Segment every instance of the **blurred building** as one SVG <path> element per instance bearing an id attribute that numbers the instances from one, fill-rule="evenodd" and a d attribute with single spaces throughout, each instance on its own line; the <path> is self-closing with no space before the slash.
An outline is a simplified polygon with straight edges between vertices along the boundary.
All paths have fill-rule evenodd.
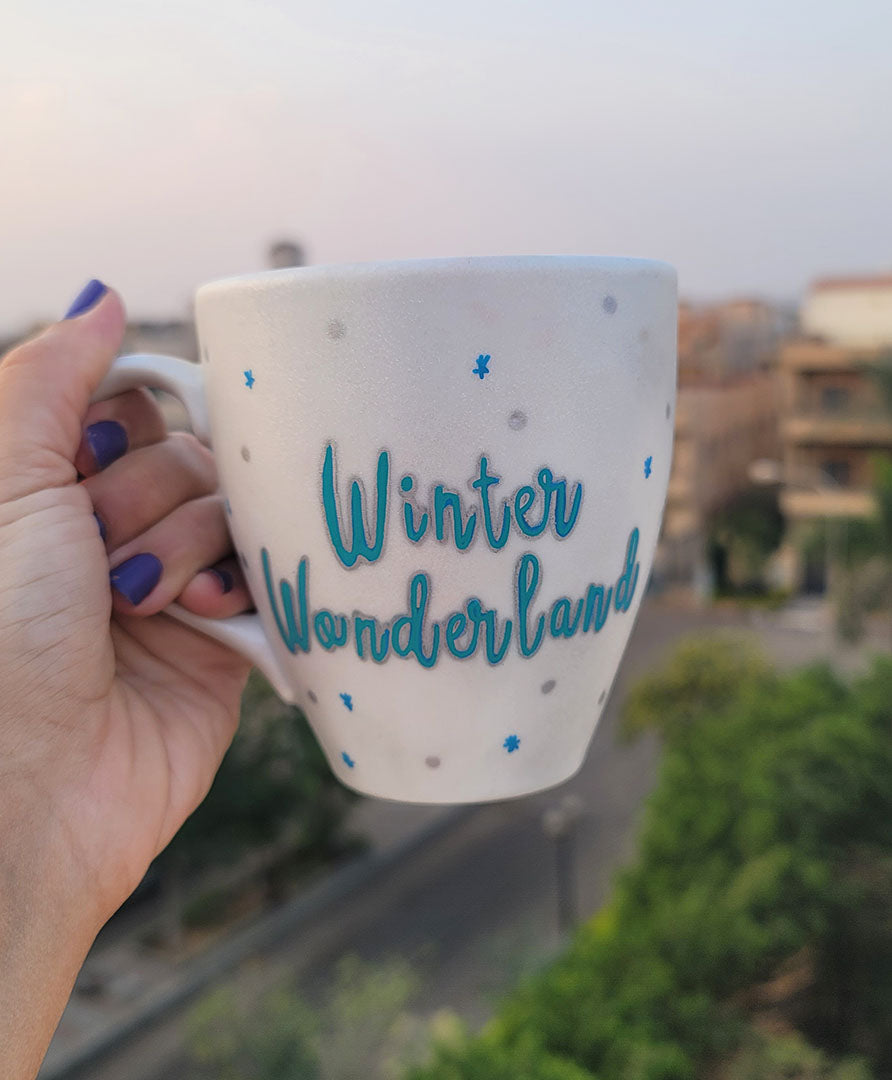
<path id="1" fill-rule="evenodd" d="M 292 240 L 282 239 L 271 244 L 268 253 L 268 264 L 271 269 L 281 269 L 305 266 L 307 261 L 305 251 L 302 245 Z"/>
<path id="2" fill-rule="evenodd" d="M 815 282 L 809 291 L 801 311 L 801 326 L 804 334 L 833 344 L 861 348 L 873 348 L 888 347 L 892 342 L 892 274 L 826 279 Z"/>
<path id="3" fill-rule="evenodd" d="M 678 334 L 679 386 L 723 383 L 738 375 L 772 367 L 779 341 L 791 332 L 790 320 L 781 308 L 757 299 L 738 299 L 723 303 L 698 308 L 682 301 L 679 306 Z"/>
<path id="4" fill-rule="evenodd" d="M 874 511 L 872 458 L 879 453 L 892 454 L 892 411 L 874 374 L 879 362 L 892 360 L 892 276 L 885 278 L 838 279 L 816 283 L 802 307 L 802 328 L 811 336 L 787 343 L 779 354 L 783 442 L 781 507 L 788 523 L 782 563 L 785 585 L 823 588 L 826 575 L 824 561 L 812 566 L 802 553 L 804 541 L 817 522 L 826 525 L 847 518 L 868 516 Z"/>
<path id="5" fill-rule="evenodd" d="M 698 308 L 683 303 L 679 310 L 679 385 L 676 409 L 674 454 L 660 544 L 655 564 L 655 576 L 662 585 L 686 584 L 705 594 L 710 588 L 706 549 L 711 517 L 751 486 L 747 471 L 752 460 L 779 454 L 776 360 L 778 347 L 789 326 L 782 311 L 762 301 L 749 299 Z"/>
<path id="6" fill-rule="evenodd" d="M 190 319 L 177 320 L 132 322 L 127 324 L 121 353 L 156 353 L 175 356 L 194 361 L 198 359 L 197 343 L 194 324 Z"/>
<path id="7" fill-rule="evenodd" d="M 194 323 L 187 319 L 180 320 L 128 322 L 120 354 L 153 353 L 178 357 L 194 362 L 198 361 L 198 348 Z M 159 391 L 155 393 L 169 430 L 186 430 L 189 426 L 185 407 L 171 395 Z"/>

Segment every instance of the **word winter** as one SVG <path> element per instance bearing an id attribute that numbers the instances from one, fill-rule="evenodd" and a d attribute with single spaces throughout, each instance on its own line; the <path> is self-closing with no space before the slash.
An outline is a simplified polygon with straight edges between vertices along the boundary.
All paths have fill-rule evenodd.
<path id="1" fill-rule="evenodd" d="M 447 532 L 458 551 L 466 551 L 480 532 L 491 549 L 500 551 L 507 543 L 512 527 L 527 538 L 537 538 L 550 527 L 557 538 L 562 539 L 570 534 L 578 520 L 583 494 L 582 482 L 577 482 L 569 494 L 566 479 L 555 479 L 551 469 L 544 467 L 538 470 L 536 487 L 528 484 L 519 486 L 509 497 L 498 500 L 496 492 L 501 478 L 490 471 L 487 456 L 480 456 L 476 474 L 467 483 L 477 494 L 474 507 L 467 508 L 461 494 L 440 484 L 433 485 L 427 509 L 415 505 L 413 491 L 415 481 L 411 474 L 403 475 L 399 485 L 403 503 L 403 527 L 406 538 L 415 545 L 432 531 L 438 541 L 447 541 Z M 373 564 L 382 554 L 387 525 L 390 494 L 390 454 L 385 449 L 378 456 L 375 478 L 373 508 L 365 506 L 362 486 L 356 479 L 350 484 L 349 525 L 342 521 L 336 487 L 334 448 L 330 443 L 326 448 L 322 473 L 322 490 L 325 521 L 332 546 L 340 562 L 349 569 L 361 560 Z M 371 538 L 366 531 L 366 517 L 371 525 Z M 447 515 L 451 522 L 451 530 L 447 525 Z"/>

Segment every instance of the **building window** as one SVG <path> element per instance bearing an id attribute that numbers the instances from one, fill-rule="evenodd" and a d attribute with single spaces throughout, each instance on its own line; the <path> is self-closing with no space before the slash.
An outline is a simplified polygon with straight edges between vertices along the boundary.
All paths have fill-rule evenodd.
<path id="1" fill-rule="evenodd" d="M 848 388 L 837 386 L 824 386 L 821 392 L 821 407 L 822 411 L 827 412 L 838 413 L 846 411 L 849 405 L 850 395 Z"/>
<path id="2" fill-rule="evenodd" d="M 820 470 L 828 479 L 828 483 L 835 486 L 848 487 L 851 481 L 851 465 L 849 461 L 845 460 L 828 460 L 821 463 Z"/>

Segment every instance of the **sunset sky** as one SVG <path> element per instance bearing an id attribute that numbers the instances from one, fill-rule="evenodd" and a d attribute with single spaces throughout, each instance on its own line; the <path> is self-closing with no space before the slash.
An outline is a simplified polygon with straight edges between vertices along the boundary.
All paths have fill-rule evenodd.
<path id="1" fill-rule="evenodd" d="M 0 275 L 0 334 L 62 312 L 87 277 L 98 276 L 120 288 L 134 317 L 183 315 L 197 283 L 263 267 L 268 242 L 283 235 L 301 239 L 314 263 L 425 256 L 538 252 L 649 255 L 677 265 L 683 294 L 702 299 L 743 293 L 794 300 L 814 275 L 892 269 L 892 5 L 886 0 L 750 0 L 735 7 L 710 0 L 538 0 L 450 0 L 439 4 L 405 0 L 188 0 L 151 4 L 111 0 L 28 0 L 0 13 Z"/>

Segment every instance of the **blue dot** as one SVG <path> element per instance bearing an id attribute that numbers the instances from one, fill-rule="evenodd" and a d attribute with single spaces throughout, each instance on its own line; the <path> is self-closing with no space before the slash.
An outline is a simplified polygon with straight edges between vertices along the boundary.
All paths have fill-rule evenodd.
<path id="1" fill-rule="evenodd" d="M 341 755 L 342 759 L 346 765 L 350 768 L 354 768 L 355 764 L 354 760 L 351 759 L 348 753 L 345 750 Z"/>
<path id="2" fill-rule="evenodd" d="M 408 492 L 412 487 L 414 482 L 411 476 L 405 475 L 401 480 L 400 484 L 401 488 L 404 492 Z"/>
<path id="3" fill-rule="evenodd" d="M 515 733 L 507 737 L 504 742 L 503 745 L 509 754 L 519 749 L 521 740 Z"/>
<path id="4" fill-rule="evenodd" d="M 346 693 L 341 693 L 339 696 L 347 709 L 352 712 L 354 707 L 351 695 Z"/>

